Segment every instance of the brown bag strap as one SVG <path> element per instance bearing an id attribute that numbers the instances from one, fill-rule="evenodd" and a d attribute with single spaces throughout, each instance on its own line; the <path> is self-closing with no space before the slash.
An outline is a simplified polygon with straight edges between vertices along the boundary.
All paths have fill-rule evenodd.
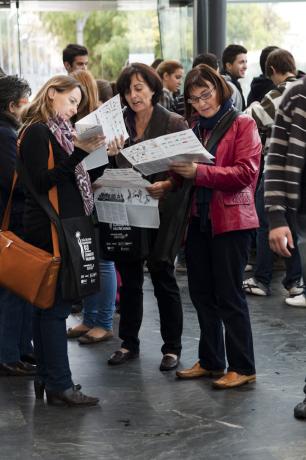
<path id="1" fill-rule="evenodd" d="M 54 257 L 60 257 L 60 253 L 59 244 L 58 234 L 55 226 L 53 222 L 51 222 L 51 231 L 52 237 L 53 251 Z M 58 195 L 58 191 L 56 186 L 54 186 L 48 191 L 49 200 L 54 208 L 57 214 L 59 214 Z M 54 167 L 54 158 L 52 145 L 50 139 L 49 142 L 49 149 L 48 166 L 48 170 L 53 169 Z"/>
<path id="2" fill-rule="evenodd" d="M 6 208 L 5 210 L 1 228 L 3 231 L 8 230 L 12 205 L 12 200 L 14 191 L 18 177 L 18 173 L 15 169 L 10 193 Z M 53 253 L 54 257 L 59 258 L 60 254 L 59 243 L 57 231 L 55 226 L 51 221 L 51 230 L 53 249 Z M 48 194 L 49 200 L 56 211 L 59 215 L 58 194 L 57 187 L 55 186 L 49 190 Z M 52 145 L 50 140 L 49 142 L 49 149 L 48 166 L 48 170 L 54 168 L 54 158 Z M 23 138 L 26 130 L 23 130 L 20 135 L 17 141 L 17 155 L 20 155 L 20 145 Z"/>

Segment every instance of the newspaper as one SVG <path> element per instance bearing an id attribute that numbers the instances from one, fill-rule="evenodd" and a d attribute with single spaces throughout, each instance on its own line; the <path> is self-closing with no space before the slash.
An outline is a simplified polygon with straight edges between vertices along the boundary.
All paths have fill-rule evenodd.
<path id="1" fill-rule="evenodd" d="M 128 134 L 125 125 L 123 117 L 120 99 L 120 95 L 116 95 L 97 109 L 85 117 L 75 123 L 75 128 L 80 139 L 88 139 L 96 135 L 102 135 L 106 136 L 106 143 L 108 143 L 116 137 L 123 136 L 125 141 L 128 137 Z M 83 163 L 87 170 L 108 164 L 108 158 L 105 145 L 86 157 Z"/>
<path id="2" fill-rule="evenodd" d="M 205 149 L 192 130 L 188 129 L 183 131 L 162 136 L 146 141 L 138 143 L 122 150 L 123 156 L 138 170 L 144 175 L 148 175 L 167 170 L 171 167 L 171 163 L 175 161 L 183 161 L 190 162 L 192 161 L 204 163 L 212 163 L 213 156 Z"/>
<path id="3" fill-rule="evenodd" d="M 150 184 L 147 180 L 143 179 L 139 173 L 130 168 L 126 169 L 107 169 L 102 177 L 97 180 L 94 184 L 94 197 L 96 210 L 99 221 L 113 224 L 131 226 L 146 228 L 158 228 L 160 223 L 158 205 L 158 200 L 152 198 L 146 189 Z"/>

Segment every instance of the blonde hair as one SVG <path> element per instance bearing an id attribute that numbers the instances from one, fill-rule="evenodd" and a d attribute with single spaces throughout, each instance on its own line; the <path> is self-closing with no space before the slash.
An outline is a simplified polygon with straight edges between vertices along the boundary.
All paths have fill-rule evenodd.
<path id="1" fill-rule="evenodd" d="M 78 81 L 79 81 L 83 88 L 87 97 L 87 103 L 82 105 L 82 107 L 79 107 L 77 115 L 75 117 L 75 121 L 76 121 L 82 118 L 98 108 L 99 104 L 99 100 L 98 87 L 96 81 L 93 76 L 89 71 L 85 70 L 77 70 L 69 74 Z"/>
<path id="2" fill-rule="evenodd" d="M 86 101 L 86 96 L 82 87 L 79 81 L 69 75 L 60 75 L 52 77 L 48 80 L 38 92 L 33 100 L 25 109 L 22 114 L 23 129 L 34 123 L 39 122 L 47 123 L 48 119 L 56 115 L 53 108 L 52 100 L 48 93 L 50 88 L 54 88 L 57 92 L 64 93 L 69 92 L 76 88 L 80 89 L 82 97 L 82 106 Z"/>

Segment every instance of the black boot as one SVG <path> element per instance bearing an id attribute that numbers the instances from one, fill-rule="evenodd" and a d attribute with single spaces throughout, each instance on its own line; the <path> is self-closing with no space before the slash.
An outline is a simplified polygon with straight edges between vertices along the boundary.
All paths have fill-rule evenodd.
<path id="1" fill-rule="evenodd" d="M 87 396 L 83 394 L 80 390 L 76 390 L 74 386 L 62 392 L 57 392 L 51 391 L 46 389 L 47 401 L 49 405 L 58 405 L 79 406 L 93 406 L 98 404 L 99 398 Z"/>

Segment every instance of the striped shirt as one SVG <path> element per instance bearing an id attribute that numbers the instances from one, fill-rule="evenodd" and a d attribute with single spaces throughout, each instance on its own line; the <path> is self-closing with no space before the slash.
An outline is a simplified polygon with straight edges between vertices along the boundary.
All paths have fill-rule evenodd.
<path id="1" fill-rule="evenodd" d="M 273 126 L 270 146 L 267 158 L 265 176 L 265 206 L 269 222 L 270 228 L 274 228 L 287 225 L 286 212 L 301 212 L 301 204 L 305 207 L 306 184 L 304 177 L 304 170 L 306 151 L 306 78 L 302 78 L 291 84 L 290 88 L 285 92 L 278 110 L 276 114 L 275 125 Z"/>
<path id="2" fill-rule="evenodd" d="M 290 86 L 292 82 L 296 81 L 296 77 L 290 76 L 283 82 L 275 88 L 269 91 L 264 97 L 261 102 L 255 101 L 245 110 L 245 113 L 251 116 L 255 121 L 257 125 L 264 149 L 262 153 L 266 154 L 269 148 L 272 129 L 274 123 L 276 112 L 279 107 L 284 91 Z"/>

